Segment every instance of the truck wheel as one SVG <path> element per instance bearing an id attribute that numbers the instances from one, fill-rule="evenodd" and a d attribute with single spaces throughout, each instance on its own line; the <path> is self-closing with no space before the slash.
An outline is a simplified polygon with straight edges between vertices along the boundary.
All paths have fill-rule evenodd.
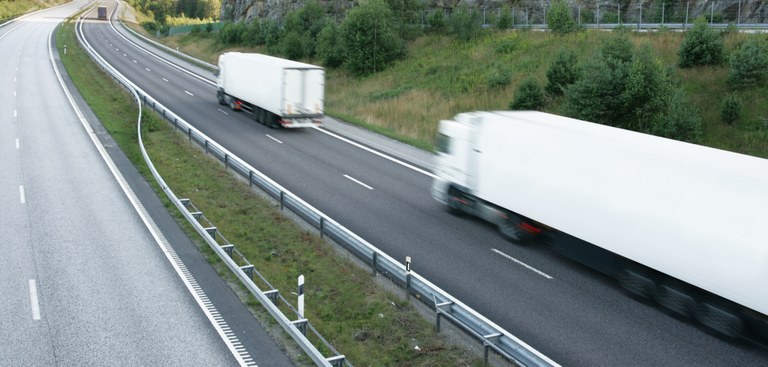
<path id="1" fill-rule="evenodd" d="M 507 213 L 507 218 L 498 225 L 499 230 L 506 239 L 511 242 L 520 244 L 528 241 L 533 238 L 533 234 L 527 231 L 523 227 L 523 220 L 515 214 Z"/>
<path id="2" fill-rule="evenodd" d="M 235 99 L 230 97 L 229 100 L 229 106 L 233 111 L 237 111 L 236 104 L 236 103 Z"/>
<path id="3" fill-rule="evenodd" d="M 674 283 L 669 284 L 665 282 L 658 286 L 655 293 L 655 299 L 660 305 L 678 315 L 685 317 L 691 317 L 696 309 L 696 301 L 688 293 L 684 291 L 684 287 L 674 285 Z"/>
<path id="4" fill-rule="evenodd" d="M 225 98 L 224 94 L 220 91 L 217 92 L 217 97 L 220 105 L 225 105 L 227 104 Z"/>
<path id="5" fill-rule="evenodd" d="M 626 268 L 618 275 L 618 281 L 622 288 L 623 288 L 634 296 L 644 299 L 652 299 L 655 288 L 655 282 L 645 275 L 643 271 L 631 268 Z"/>
<path id="6" fill-rule="evenodd" d="M 700 323 L 729 338 L 736 339 L 740 338 L 743 333 L 744 329 L 743 321 L 737 316 L 725 309 L 709 303 L 707 302 L 700 303 L 696 313 L 696 318 Z"/>

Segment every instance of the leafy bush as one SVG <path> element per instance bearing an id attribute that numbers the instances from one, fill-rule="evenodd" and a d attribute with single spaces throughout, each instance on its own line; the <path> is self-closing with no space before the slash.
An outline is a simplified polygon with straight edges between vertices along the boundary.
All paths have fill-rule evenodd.
<path id="1" fill-rule="evenodd" d="M 756 85 L 765 80 L 768 75 L 768 41 L 761 38 L 750 38 L 740 47 L 732 53 L 730 60 L 730 67 L 727 79 L 728 84 L 735 88 L 747 87 Z"/>
<path id="2" fill-rule="evenodd" d="M 218 35 L 218 38 L 220 42 L 226 45 L 238 45 L 243 43 L 245 34 L 247 29 L 245 24 L 242 22 L 232 23 L 234 22 L 226 22 L 221 28 Z"/>
<path id="3" fill-rule="evenodd" d="M 722 37 L 714 30 L 710 28 L 705 19 L 701 17 L 696 19 L 693 28 L 687 32 L 685 38 L 680 47 L 678 54 L 680 59 L 678 65 L 683 68 L 707 65 L 718 65 L 723 63 L 724 59 L 724 46 Z"/>
<path id="4" fill-rule="evenodd" d="M 427 18 L 427 24 L 429 28 L 429 31 L 437 33 L 445 31 L 447 24 L 446 17 L 444 13 L 444 10 L 440 9 L 435 9 Z"/>
<path id="5" fill-rule="evenodd" d="M 513 23 L 512 15 L 509 6 L 505 6 L 501 8 L 499 16 L 497 19 L 495 24 L 497 28 L 502 30 L 512 28 Z"/>
<path id="6" fill-rule="evenodd" d="M 647 131 L 647 126 L 660 112 L 665 110 L 669 97 L 673 91 L 670 78 L 660 61 L 654 57 L 652 48 L 650 44 L 646 44 L 635 53 L 624 82 L 624 89 L 619 96 L 621 107 L 626 116 L 624 127 L 639 131 Z"/>
<path id="7" fill-rule="evenodd" d="M 533 77 L 528 77 L 520 86 L 516 92 L 514 100 L 510 103 L 509 108 L 512 110 L 538 110 L 545 106 L 545 96 L 538 83 Z"/>
<path id="8" fill-rule="evenodd" d="M 497 46 L 495 50 L 497 54 L 510 54 L 516 50 L 518 46 L 518 42 L 517 41 L 513 39 L 508 38 L 503 40 L 497 45 Z"/>
<path id="9" fill-rule="evenodd" d="M 318 35 L 316 51 L 318 57 L 325 66 L 334 68 L 342 66 L 344 59 L 344 49 L 340 37 L 340 30 L 334 21 L 329 21 Z"/>
<path id="10" fill-rule="evenodd" d="M 697 110 L 689 104 L 684 94 L 681 90 L 676 90 L 667 97 L 666 110 L 662 113 L 656 116 L 649 127 L 646 131 L 651 134 L 672 139 L 696 143 L 700 142 L 702 134 L 702 122 Z"/>
<path id="11" fill-rule="evenodd" d="M 294 60 L 299 60 L 307 56 L 310 49 L 309 44 L 313 43 L 308 39 L 309 35 L 305 33 L 302 34 L 292 31 L 284 34 L 280 41 L 280 46 L 281 52 L 286 58 Z"/>
<path id="12" fill-rule="evenodd" d="M 260 46 L 265 44 L 265 40 L 262 28 L 258 18 L 254 18 L 252 22 L 246 27 L 246 30 L 242 36 L 243 42 L 247 45 L 251 47 Z"/>
<path id="13" fill-rule="evenodd" d="M 302 7 L 289 13 L 285 18 L 283 31 L 286 36 L 293 33 L 290 41 L 294 46 L 299 44 L 299 40 L 303 41 L 303 51 L 294 50 L 290 51 L 293 55 L 300 54 L 311 57 L 315 56 L 315 48 L 317 37 L 327 21 L 325 14 L 325 9 L 315 0 L 310 0 Z M 283 39 L 283 51 L 285 54 L 285 42 Z"/>
<path id="14" fill-rule="evenodd" d="M 580 73 L 577 57 L 573 50 L 566 48 L 561 48 L 556 55 L 549 68 L 546 74 L 548 81 L 544 91 L 553 96 L 563 95 L 566 87 L 576 82 Z"/>
<path id="15" fill-rule="evenodd" d="M 512 73 L 509 68 L 501 64 L 496 63 L 490 70 L 487 77 L 487 83 L 490 88 L 499 88 L 507 86 L 511 82 Z"/>
<path id="16" fill-rule="evenodd" d="M 722 105 L 721 115 L 722 119 L 726 124 L 731 125 L 736 122 L 741 118 L 742 112 L 742 105 L 740 100 L 734 94 L 730 94 L 728 98 L 725 99 Z"/>
<path id="17" fill-rule="evenodd" d="M 481 26 L 482 20 L 479 13 L 467 7 L 460 7 L 455 9 L 448 18 L 447 24 L 449 29 L 449 32 L 460 40 L 465 41 L 469 41 L 476 38 L 480 33 L 482 29 Z"/>
<path id="18" fill-rule="evenodd" d="M 370 0 L 351 10 L 341 26 L 341 36 L 347 59 L 345 65 L 351 73 L 357 76 L 369 75 L 385 68 L 391 63 L 405 55 L 405 44 L 395 28 L 392 12 L 384 0 Z"/>
<path id="19" fill-rule="evenodd" d="M 556 34 L 566 34 L 577 30 L 578 26 L 572 15 L 571 10 L 564 0 L 554 0 L 546 14 L 546 20 L 548 28 Z"/>
<path id="20" fill-rule="evenodd" d="M 158 23 L 155 21 L 144 21 L 140 23 L 142 27 L 146 30 L 151 33 L 154 33 L 158 31 Z"/>

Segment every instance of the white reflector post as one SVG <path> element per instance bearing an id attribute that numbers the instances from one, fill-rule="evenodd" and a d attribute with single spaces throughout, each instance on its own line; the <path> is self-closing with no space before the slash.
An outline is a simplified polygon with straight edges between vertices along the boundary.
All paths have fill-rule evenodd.
<path id="1" fill-rule="evenodd" d="M 298 278 L 298 309 L 299 317 L 304 317 L 304 275 L 300 275 Z"/>

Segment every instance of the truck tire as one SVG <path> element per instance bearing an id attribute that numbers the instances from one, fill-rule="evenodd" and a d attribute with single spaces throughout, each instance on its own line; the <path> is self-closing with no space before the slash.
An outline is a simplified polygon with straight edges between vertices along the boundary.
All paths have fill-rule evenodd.
<path id="1" fill-rule="evenodd" d="M 224 105 L 228 104 L 226 102 L 224 93 L 221 91 L 217 91 L 217 95 L 218 101 L 220 105 Z"/>
<path id="2" fill-rule="evenodd" d="M 671 311 L 675 314 L 685 317 L 693 317 L 693 315 L 696 310 L 696 300 L 684 290 L 685 288 L 665 281 L 657 287 L 655 294 L 655 298 L 658 303 L 666 309 Z"/>
<path id="3" fill-rule="evenodd" d="M 634 296 L 647 300 L 652 299 L 656 287 L 654 281 L 649 278 L 644 272 L 638 269 L 630 268 L 624 268 L 617 278 L 619 285 Z"/>
<path id="4" fill-rule="evenodd" d="M 696 320 L 718 333 L 729 338 L 736 339 L 740 339 L 744 331 L 744 324 L 740 317 L 723 308 L 707 302 L 702 302 L 697 309 L 696 314 Z"/>
<path id="5" fill-rule="evenodd" d="M 529 239 L 530 239 L 530 235 L 526 231 L 521 228 L 522 221 L 516 216 L 512 214 L 508 214 L 508 218 L 506 219 L 498 225 L 499 230 L 506 240 L 515 243 L 520 243 L 524 242 Z"/>

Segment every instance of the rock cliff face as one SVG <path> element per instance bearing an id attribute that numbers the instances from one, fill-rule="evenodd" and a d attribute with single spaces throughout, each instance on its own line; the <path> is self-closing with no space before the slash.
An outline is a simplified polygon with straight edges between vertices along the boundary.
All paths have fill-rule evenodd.
<path id="1" fill-rule="evenodd" d="M 727 15 L 725 19 L 739 19 L 744 22 L 768 23 L 768 2 L 759 0 L 676 0 L 667 2 L 667 10 L 676 7 L 681 12 L 685 12 L 686 4 L 689 3 L 689 19 L 693 19 L 701 14 L 708 17 L 711 13 Z M 221 18 L 223 20 L 243 21 L 250 22 L 254 17 L 279 20 L 292 10 L 299 8 L 304 4 L 305 0 L 223 0 Z M 551 0 L 425 0 L 428 9 L 448 9 L 461 5 L 483 8 L 494 9 L 504 6 L 519 8 L 527 8 L 534 12 L 547 7 Z M 595 9 L 598 3 L 603 11 L 621 6 L 621 13 L 636 20 L 641 7 L 644 12 L 653 7 L 658 0 L 565 0 L 570 4 L 584 8 Z M 321 4 L 332 8 L 337 13 L 342 15 L 345 10 L 357 5 L 359 0 L 320 0 Z"/>

